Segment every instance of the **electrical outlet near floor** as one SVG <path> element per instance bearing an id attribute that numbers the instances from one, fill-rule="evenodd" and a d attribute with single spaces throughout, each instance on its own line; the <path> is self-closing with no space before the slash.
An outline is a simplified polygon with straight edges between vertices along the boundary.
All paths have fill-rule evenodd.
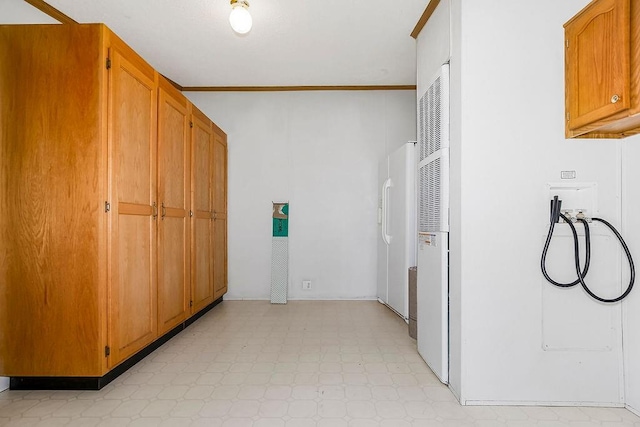
<path id="1" fill-rule="evenodd" d="M 302 289 L 305 290 L 311 290 L 312 286 L 311 281 L 309 280 L 306 280 L 302 281 Z"/>

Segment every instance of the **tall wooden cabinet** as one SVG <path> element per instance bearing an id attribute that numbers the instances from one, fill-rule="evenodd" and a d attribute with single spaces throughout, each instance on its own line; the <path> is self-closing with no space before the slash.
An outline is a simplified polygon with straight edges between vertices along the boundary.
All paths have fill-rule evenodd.
<path id="1" fill-rule="evenodd" d="M 194 319 L 193 315 L 221 300 L 223 286 L 214 279 L 224 264 L 226 290 L 226 227 L 223 246 L 215 217 L 220 190 L 226 194 L 226 170 L 223 190 L 217 157 L 222 155 L 216 141 L 226 137 L 174 87 L 104 25 L 0 25 L 0 261 L 0 375 L 12 377 L 12 388 L 66 387 L 77 388 L 99 388 Z"/>

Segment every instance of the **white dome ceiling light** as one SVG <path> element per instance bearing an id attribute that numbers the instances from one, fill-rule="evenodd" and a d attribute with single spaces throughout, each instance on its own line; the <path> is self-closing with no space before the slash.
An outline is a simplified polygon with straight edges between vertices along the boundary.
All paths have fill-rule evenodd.
<path id="1" fill-rule="evenodd" d="M 251 29 L 252 25 L 252 18 L 248 10 L 249 5 L 248 1 L 244 0 L 230 0 L 232 10 L 229 17 L 229 21 L 232 28 L 236 33 L 240 34 L 244 34 L 248 33 Z"/>

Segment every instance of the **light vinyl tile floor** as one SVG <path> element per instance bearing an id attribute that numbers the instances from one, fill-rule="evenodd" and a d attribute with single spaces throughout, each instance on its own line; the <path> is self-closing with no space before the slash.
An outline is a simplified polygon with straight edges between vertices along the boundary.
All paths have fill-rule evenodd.
<path id="1" fill-rule="evenodd" d="M 640 426 L 640 418 L 622 408 L 488 407 L 460 406 L 448 389 L 437 380 L 417 353 L 415 341 L 408 336 L 406 323 L 376 301 L 292 301 L 285 305 L 272 305 L 266 301 L 225 301 L 100 391 L 6 391 L 0 394 L 0 426 L 135 426 L 290 427 L 521 426 Z"/>

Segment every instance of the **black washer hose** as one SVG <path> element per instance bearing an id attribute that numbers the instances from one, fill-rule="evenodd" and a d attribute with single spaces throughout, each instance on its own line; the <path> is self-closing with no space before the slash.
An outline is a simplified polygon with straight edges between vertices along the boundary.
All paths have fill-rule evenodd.
<path id="1" fill-rule="evenodd" d="M 570 283 L 560 283 L 553 280 L 548 274 L 546 270 L 546 260 L 547 254 L 552 237 L 555 225 L 554 221 L 551 222 L 549 230 L 543 250 L 541 261 L 541 270 L 546 280 L 555 286 L 560 287 L 572 287 L 580 283 L 580 277 L 586 277 L 590 264 L 590 256 L 591 252 L 590 243 L 590 236 L 589 227 L 587 221 L 582 219 L 578 219 L 583 225 L 585 229 L 585 264 L 584 268 L 580 274 L 578 279 Z M 578 256 L 577 233 L 574 231 L 574 249 L 576 256 Z M 564 215 L 558 212 L 558 216 L 560 217 L 572 226 L 574 230 L 575 228 L 569 219 Z"/>
<path id="2" fill-rule="evenodd" d="M 580 268 L 578 237 L 576 229 L 572 222 L 564 215 L 560 211 L 560 207 L 561 201 L 557 201 L 557 195 L 552 202 L 551 217 L 551 221 L 548 235 L 542 252 L 541 265 L 542 272 L 546 280 L 552 284 L 559 287 L 571 287 L 579 283 L 586 292 L 593 298 L 604 303 L 613 303 L 621 301 L 629 294 L 633 287 L 635 280 L 635 269 L 633 260 L 629 249 L 621 235 L 610 223 L 603 219 L 599 218 L 592 218 L 593 221 L 597 221 L 602 223 L 610 229 L 618 239 L 625 252 L 629 263 L 630 271 L 630 280 L 626 290 L 619 296 L 612 299 L 608 299 L 600 297 L 591 291 L 586 284 L 584 279 L 587 273 L 590 261 L 590 231 L 586 220 L 578 218 L 585 228 L 585 243 L 586 249 L 585 266 L 582 272 Z M 574 243 L 574 262 L 578 279 L 570 283 L 560 283 L 556 282 L 550 278 L 546 271 L 546 258 L 553 232 L 555 224 L 558 218 L 562 218 L 570 227 L 573 235 Z"/>

